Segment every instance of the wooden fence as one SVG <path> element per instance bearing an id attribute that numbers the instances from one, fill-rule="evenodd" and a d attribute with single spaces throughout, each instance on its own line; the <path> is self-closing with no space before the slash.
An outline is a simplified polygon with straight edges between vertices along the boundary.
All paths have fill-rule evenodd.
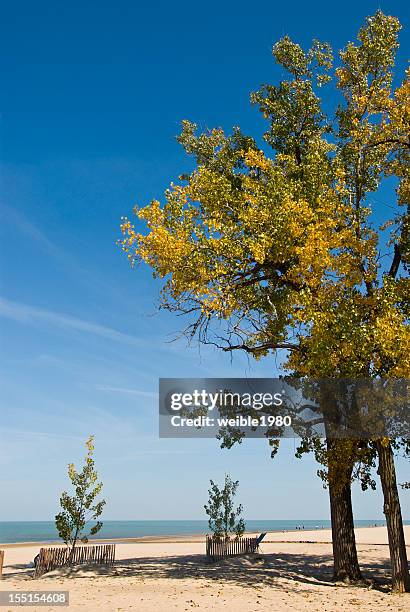
<path id="1" fill-rule="evenodd" d="M 207 536 L 206 541 L 206 556 L 214 561 L 226 557 L 231 557 L 254 553 L 258 550 L 259 545 L 258 538 L 252 537 L 242 537 L 229 539 L 219 538 L 212 536 Z"/>
<path id="2" fill-rule="evenodd" d="M 2 550 L 0 550 L 0 581 L 2 578 L 3 569 L 4 555 L 4 551 Z"/>
<path id="3" fill-rule="evenodd" d="M 110 565 L 114 563 L 115 559 L 115 543 L 109 545 L 79 546 L 75 548 L 72 556 L 70 559 L 70 550 L 67 548 L 41 548 L 38 556 L 35 562 L 35 566 L 34 579 L 45 573 L 66 565 L 91 564 L 99 564 Z"/>

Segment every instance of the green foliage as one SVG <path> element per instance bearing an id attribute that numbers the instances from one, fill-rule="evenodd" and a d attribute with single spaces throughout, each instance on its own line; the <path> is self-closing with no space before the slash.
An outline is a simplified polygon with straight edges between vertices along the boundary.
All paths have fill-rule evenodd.
<path id="1" fill-rule="evenodd" d="M 96 535 L 102 527 L 102 522 L 98 521 L 88 530 L 88 523 L 96 521 L 101 515 L 105 504 L 105 500 L 96 501 L 96 497 L 100 494 L 103 486 L 102 482 L 98 482 L 98 476 L 95 470 L 93 457 L 94 449 L 94 437 L 90 436 L 86 443 L 87 452 L 83 469 L 79 473 L 71 462 L 68 467 L 68 474 L 75 493 L 71 497 L 65 490 L 60 497 L 61 512 L 56 515 L 55 522 L 60 537 L 65 543 L 73 551 L 78 541 L 88 543 L 88 537 Z"/>
<path id="2" fill-rule="evenodd" d="M 240 481 L 232 481 L 229 475 L 225 475 L 224 487 L 220 488 L 214 481 L 210 480 L 211 487 L 209 490 L 209 499 L 208 504 L 204 505 L 206 513 L 209 517 L 208 525 L 216 537 L 223 537 L 228 538 L 231 532 L 238 537 L 242 536 L 245 530 L 245 522 L 240 516 L 243 509 L 241 504 L 235 510 L 234 505 L 234 498 Z"/>
<path id="3" fill-rule="evenodd" d="M 377 10 L 360 29 L 356 41 L 348 43 L 339 53 L 338 65 L 334 71 L 330 45 L 315 40 L 308 51 L 286 36 L 273 46 L 273 57 L 287 73 L 277 85 L 265 84 L 250 97 L 268 123 L 264 138 L 273 151 L 271 157 L 251 138 L 235 128 L 230 136 L 219 128 L 197 134 L 196 124 L 184 120 L 179 142 L 196 161 L 196 168 L 167 190 L 162 204 L 157 200 L 135 211 L 139 220 L 147 224 L 147 232 L 139 233 L 127 218 L 122 225 L 122 246 L 132 263 L 143 260 L 164 283 L 161 302 L 166 309 L 188 316 L 187 336 L 228 351 L 243 350 L 257 359 L 279 350 L 286 350 L 284 369 L 298 377 L 381 377 L 404 378 L 410 377 L 409 280 L 405 274 L 410 261 L 410 156 L 410 71 L 397 88 L 393 88 L 393 71 L 400 27 L 398 20 Z M 359 476 L 364 488 L 373 486 L 370 471 L 374 463 L 374 447 L 316 444 L 305 441 L 299 451 L 313 451 L 325 466 L 348 463 L 347 477 Z M 384 180 L 391 185 L 391 176 L 399 180 L 396 199 L 381 209 L 372 196 Z M 322 98 L 325 82 L 340 95 L 340 103 L 326 114 Z M 242 438 L 223 437 L 223 444 L 228 447 Z M 374 226 L 375 217 L 384 221 L 380 229 Z M 276 453 L 278 443 L 271 439 L 272 453 Z"/>

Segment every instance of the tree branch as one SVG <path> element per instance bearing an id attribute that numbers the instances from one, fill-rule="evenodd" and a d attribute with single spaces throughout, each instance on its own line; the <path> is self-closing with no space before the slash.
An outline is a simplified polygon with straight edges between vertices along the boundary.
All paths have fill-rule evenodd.
<path id="1" fill-rule="evenodd" d="M 226 347 L 220 347 L 223 351 L 227 352 L 235 350 L 243 350 L 249 353 L 257 353 L 261 351 L 268 350 L 284 349 L 291 350 L 300 350 L 299 345 L 291 343 L 265 343 L 254 347 L 250 347 L 244 343 L 242 344 L 234 345 L 230 345 Z"/>
<path id="2" fill-rule="evenodd" d="M 400 265 L 401 259 L 401 255 L 402 257 L 400 246 L 397 244 L 395 244 L 394 249 L 394 255 L 388 275 L 392 278 L 395 278 L 397 274 Z"/>

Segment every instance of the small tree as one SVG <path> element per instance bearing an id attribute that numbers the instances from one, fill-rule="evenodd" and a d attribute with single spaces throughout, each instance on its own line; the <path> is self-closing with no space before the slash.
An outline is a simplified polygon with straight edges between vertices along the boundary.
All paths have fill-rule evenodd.
<path id="1" fill-rule="evenodd" d="M 105 503 L 105 499 L 95 503 L 96 498 L 100 493 L 104 483 L 98 481 L 98 476 L 95 470 L 93 457 L 94 449 L 94 436 L 90 436 L 86 443 L 87 452 L 84 465 L 80 473 L 76 471 L 74 464 L 70 463 L 68 467 L 68 474 L 75 491 L 73 497 L 64 491 L 60 498 L 60 504 L 63 510 L 55 516 L 56 527 L 60 537 L 70 549 L 68 563 L 72 560 L 74 551 L 78 541 L 87 543 L 89 537 L 99 532 L 102 527 L 102 522 L 98 521 L 91 527 L 88 534 L 85 533 L 87 524 L 91 521 L 95 521 L 101 515 Z"/>
<path id="2" fill-rule="evenodd" d="M 220 488 L 214 481 L 210 480 L 211 486 L 209 490 L 209 501 L 204 506 L 206 512 L 209 517 L 208 524 L 213 533 L 217 537 L 225 536 L 228 539 L 230 533 L 234 533 L 238 537 L 242 536 L 245 530 L 245 522 L 240 516 L 243 509 L 241 504 L 234 510 L 234 498 L 240 481 L 232 481 L 229 475 L 226 474 L 223 488 Z"/>

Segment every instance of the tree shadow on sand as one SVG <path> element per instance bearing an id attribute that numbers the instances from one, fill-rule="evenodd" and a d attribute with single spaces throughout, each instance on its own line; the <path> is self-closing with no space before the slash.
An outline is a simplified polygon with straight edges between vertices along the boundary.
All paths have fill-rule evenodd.
<path id="1" fill-rule="evenodd" d="M 144 579 L 170 579 L 174 580 L 195 579 L 219 583 L 224 582 L 247 588 L 256 588 L 268 585 L 282 591 L 286 580 L 286 588 L 292 588 L 295 592 L 302 591 L 306 592 L 306 584 L 312 587 L 323 586 L 333 588 L 341 584 L 332 582 L 332 555 L 275 553 L 269 554 L 258 554 L 232 558 L 213 563 L 208 561 L 204 555 L 195 555 L 156 557 L 143 557 L 116 561 L 113 567 L 95 566 L 77 566 L 70 568 L 62 568 L 43 576 L 50 579 L 58 577 L 89 578 L 93 576 L 128 577 L 138 577 Z M 389 568 L 387 563 L 378 561 L 360 564 L 368 586 L 385 591 L 389 590 Z"/>

